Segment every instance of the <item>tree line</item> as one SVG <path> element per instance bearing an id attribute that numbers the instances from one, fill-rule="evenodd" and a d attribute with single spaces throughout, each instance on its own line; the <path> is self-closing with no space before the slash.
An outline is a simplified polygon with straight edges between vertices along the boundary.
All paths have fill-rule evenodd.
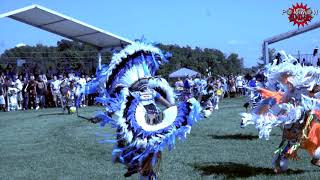
<path id="1" fill-rule="evenodd" d="M 169 74 L 174 71 L 184 67 L 200 72 L 202 74 L 207 75 L 209 72 L 213 75 L 225 75 L 241 73 L 245 73 L 249 69 L 245 69 L 243 65 L 243 58 L 240 58 L 238 54 L 234 53 L 227 55 L 218 49 L 206 48 L 198 48 L 200 47 L 191 48 L 190 46 L 182 47 L 178 45 L 171 45 L 157 44 L 158 47 L 165 52 L 169 52 L 172 53 L 172 57 L 169 63 L 162 66 L 158 73 L 164 77 L 168 77 Z M 83 64 L 88 68 L 96 68 L 97 56 L 98 51 L 96 48 L 89 45 L 78 42 L 66 40 L 57 41 L 57 46 L 47 46 L 40 44 L 33 46 L 24 46 L 8 49 L 3 52 L 0 57 L 0 62 L 4 64 L 7 63 L 15 63 L 17 59 L 23 59 L 29 62 L 35 62 L 47 65 L 48 64 L 54 64 L 58 63 L 71 65 L 76 64 Z M 112 54 L 109 50 L 102 53 L 102 63 L 108 64 L 110 62 Z M 85 64 L 91 64 L 91 66 L 89 67 Z"/>

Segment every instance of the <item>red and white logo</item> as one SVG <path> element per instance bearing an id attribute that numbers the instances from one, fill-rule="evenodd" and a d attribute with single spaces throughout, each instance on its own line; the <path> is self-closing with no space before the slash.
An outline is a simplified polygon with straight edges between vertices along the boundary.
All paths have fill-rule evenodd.
<path id="1" fill-rule="evenodd" d="M 318 14 L 318 10 L 313 10 L 307 6 L 307 4 L 304 5 L 303 3 L 296 3 L 296 5 L 292 5 L 292 7 L 287 10 L 284 10 L 283 13 L 286 13 L 288 16 L 289 22 L 293 22 L 293 25 L 297 25 L 298 27 L 302 26 L 303 27 L 309 23 L 313 19 L 314 15 L 316 15 Z"/>

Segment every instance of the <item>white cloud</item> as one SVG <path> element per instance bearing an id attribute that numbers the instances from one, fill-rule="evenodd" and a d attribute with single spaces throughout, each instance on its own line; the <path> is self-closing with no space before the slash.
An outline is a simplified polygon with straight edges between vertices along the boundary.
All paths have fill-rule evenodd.
<path id="1" fill-rule="evenodd" d="M 232 45 L 245 45 L 249 43 L 247 41 L 237 40 L 229 40 L 227 43 L 227 44 Z"/>
<path id="2" fill-rule="evenodd" d="M 23 43 L 22 43 L 20 43 L 15 46 L 17 47 L 22 47 L 27 45 Z"/>

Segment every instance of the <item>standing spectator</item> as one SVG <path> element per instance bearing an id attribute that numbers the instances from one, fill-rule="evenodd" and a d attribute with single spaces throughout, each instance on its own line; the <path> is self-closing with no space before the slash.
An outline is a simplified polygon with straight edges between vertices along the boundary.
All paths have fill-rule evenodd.
<path id="1" fill-rule="evenodd" d="M 9 109 L 9 101 L 8 90 L 12 83 L 12 79 L 8 76 L 3 76 L 5 77 L 4 84 L 4 88 L 6 93 L 5 94 L 5 99 L 6 105 L 5 105 L 8 111 Z"/>
<path id="2" fill-rule="evenodd" d="M 85 88 L 86 84 L 86 80 L 84 75 L 82 73 L 82 75 L 78 82 L 79 86 L 78 84 L 79 91 L 81 88 Z M 87 106 L 85 105 L 86 99 L 85 101 L 85 96 L 82 96 L 82 98 L 80 104 L 81 108 L 83 106 Z"/>
<path id="3" fill-rule="evenodd" d="M 230 93 L 229 91 L 230 95 L 230 99 L 232 97 L 235 97 L 236 89 L 236 83 L 233 75 L 232 74 L 229 78 L 229 85 L 230 89 L 229 87 Z"/>
<path id="4" fill-rule="evenodd" d="M 62 106 L 62 100 L 60 91 L 60 87 L 61 81 L 57 79 L 57 76 L 55 76 L 54 75 L 53 80 L 51 83 L 51 90 L 53 98 L 54 104 L 55 102 L 55 107 L 58 107 L 58 100 L 61 104 Z"/>
<path id="5" fill-rule="evenodd" d="M 94 103 L 94 99 L 92 94 L 87 95 L 85 97 L 86 101 L 86 105 L 92 105 Z M 91 79 L 89 75 L 87 73 L 86 77 L 86 81 L 87 83 L 91 81 Z"/>
<path id="6" fill-rule="evenodd" d="M 215 83 L 213 78 L 211 77 L 210 76 L 207 80 L 206 94 L 210 97 L 210 103 L 211 101 L 210 105 L 213 111 L 214 106 L 215 108 L 216 106 L 216 101 L 215 94 L 216 88 L 214 83 Z"/>
<path id="7" fill-rule="evenodd" d="M 4 83 L 5 79 L 5 77 L 4 72 L 0 72 L 0 82 Z"/>
<path id="8" fill-rule="evenodd" d="M 179 101 L 182 100 L 183 100 L 183 89 L 184 85 L 183 81 L 179 78 L 178 79 L 175 83 L 174 85 L 175 87 L 175 91 L 176 97 Z"/>
<path id="9" fill-rule="evenodd" d="M 264 86 L 264 82 L 265 78 L 263 71 L 259 71 L 255 77 L 257 82 L 257 84 L 259 87 L 263 87 Z"/>
<path id="10" fill-rule="evenodd" d="M 312 62 L 312 66 L 317 67 L 318 59 L 319 57 L 318 52 L 318 48 L 316 47 L 313 52 Z"/>
<path id="11" fill-rule="evenodd" d="M 194 80 L 193 79 L 194 84 L 193 88 L 194 96 L 198 99 L 200 95 L 201 91 L 201 86 L 202 88 L 201 83 L 201 76 L 199 73 Z"/>
<path id="12" fill-rule="evenodd" d="M 12 83 L 10 87 L 8 89 L 8 111 L 14 111 L 18 110 L 18 103 L 17 98 L 18 100 L 17 96 L 18 90 L 15 86 L 15 83 L 14 82 L 10 82 Z"/>
<path id="13" fill-rule="evenodd" d="M 70 114 L 70 109 L 74 104 L 75 90 L 74 81 L 70 81 L 70 83 L 69 84 L 63 83 L 62 82 L 62 86 L 61 84 L 63 98 L 65 102 L 65 106 L 63 107 L 63 111 L 64 113 L 67 108 L 68 114 Z"/>
<path id="14" fill-rule="evenodd" d="M 36 83 L 34 75 L 30 75 L 30 80 L 29 80 L 27 89 L 29 100 L 28 105 L 29 107 L 27 108 L 31 109 L 31 107 L 34 109 L 36 109 L 37 105 L 36 101 L 37 93 L 36 88 L 37 90 L 37 81 Z"/>
<path id="15" fill-rule="evenodd" d="M 274 61 L 272 62 L 276 65 L 280 65 L 278 64 L 282 63 L 281 54 L 278 52 L 275 57 Z"/>
<path id="16" fill-rule="evenodd" d="M 5 97 L 4 96 L 6 92 L 5 93 L 4 85 L 4 81 L 1 81 L 0 79 L 0 111 L 6 111 L 5 108 Z"/>
<path id="17" fill-rule="evenodd" d="M 61 77 L 60 75 L 61 81 L 60 86 L 60 90 L 62 98 L 61 105 L 63 109 L 64 110 L 65 110 L 67 103 L 66 105 L 67 101 L 67 96 L 69 88 L 69 80 L 65 74 L 61 79 Z"/>
<path id="18" fill-rule="evenodd" d="M 46 74 L 45 73 L 41 73 L 43 74 L 39 75 L 42 79 L 43 82 L 47 84 L 48 80 Z"/>
<path id="19" fill-rule="evenodd" d="M 247 84 L 252 78 L 252 76 L 248 73 L 247 73 L 244 78 Z"/>
<path id="20" fill-rule="evenodd" d="M 175 82 L 175 89 L 178 91 L 182 91 L 183 89 L 184 84 L 182 80 L 179 78 L 178 77 L 178 81 Z"/>
<path id="21" fill-rule="evenodd" d="M 194 81 L 193 81 L 191 76 L 189 75 L 188 75 L 184 82 L 184 90 L 185 100 L 190 98 L 193 97 L 193 91 Z"/>
<path id="22" fill-rule="evenodd" d="M 243 87 L 244 83 L 243 76 L 239 75 L 236 77 L 236 86 L 238 95 L 244 95 Z"/>
<path id="23" fill-rule="evenodd" d="M 29 106 L 28 107 L 29 103 L 29 99 L 28 84 L 29 86 L 28 80 L 26 77 L 24 80 L 22 94 L 23 98 L 22 107 L 23 105 L 23 110 L 28 110 Z"/>
<path id="24" fill-rule="evenodd" d="M 222 87 L 222 85 L 219 79 L 218 78 L 215 82 L 215 90 L 216 88 L 215 94 L 215 98 L 214 96 L 215 100 L 215 105 L 214 109 L 218 110 L 219 109 L 219 105 L 218 107 L 220 100 L 221 95 L 222 97 L 222 90 L 223 92 Z"/>
<path id="25" fill-rule="evenodd" d="M 189 75 L 188 75 L 184 82 L 184 89 L 187 89 L 191 91 L 193 86 L 194 86 L 194 82 L 191 76 Z"/>
<path id="26" fill-rule="evenodd" d="M 306 66 L 306 62 L 305 58 L 303 58 L 302 63 L 303 66 Z"/>
<path id="27" fill-rule="evenodd" d="M 228 88 L 227 81 L 226 77 L 222 76 L 219 78 L 221 79 L 222 93 L 221 98 L 225 98 L 227 95 Z"/>
<path id="28" fill-rule="evenodd" d="M 39 81 L 37 83 L 37 89 L 36 87 L 37 93 L 37 97 L 39 101 L 39 105 L 41 109 L 43 109 L 45 105 L 45 97 L 47 89 L 46 83 L 43 80 L 43 76 L 39 76 Z"/>
<path id="29" fill-rule="evenodd" d="M 17 95 L 18 109 L 21 110 L 22 108 L 23 97 L 22 93 L 23 87 L 22 78 L 21 74 L 20 76 L 16 75 L 14 83 L 16 88 L 17 88 L 18 92 L 17 90 Z"/>

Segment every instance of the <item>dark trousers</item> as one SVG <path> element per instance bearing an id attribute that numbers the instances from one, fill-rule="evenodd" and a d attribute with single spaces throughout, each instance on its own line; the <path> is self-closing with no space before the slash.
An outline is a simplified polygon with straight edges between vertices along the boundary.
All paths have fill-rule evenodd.
<path id="1" fill-rule="evenodd" d="M 23 108 L 26 110 L 30 107 L 28 106 L 29 104 L 29 96 L 28 95 L 24 95 L 23 98 Z"/>
<path id="2" fill-rule="evenodd" d="M 45 96 L 46 95 L 38 95 L 39 103 L 40 108 L 44 108 L 45 106 L 46 101 Z"/>
<path id="3" fill-rule="evenodd" d="M 34 110 L 35 108 L 36 110 L 36 95 L 29 95 L 28 107 L 30 110 L 32 106 Z"/>

